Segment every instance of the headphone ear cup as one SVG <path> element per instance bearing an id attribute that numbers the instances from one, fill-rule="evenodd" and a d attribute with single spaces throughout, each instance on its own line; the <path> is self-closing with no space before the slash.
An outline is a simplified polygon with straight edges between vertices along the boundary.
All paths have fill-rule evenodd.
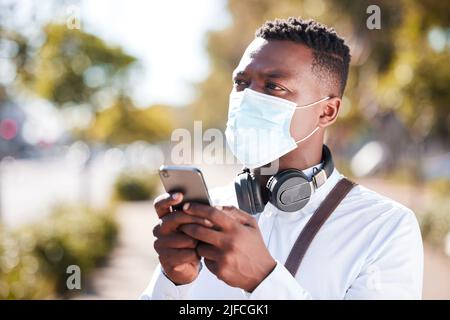
<path id="1" fill-rule="evenodd" d="M 278 209 L 285 212 L 293 212 L 302 209 L 308 202 L 312 191 L 308 179 L 301 170 L 294 169 L 288 169 L 275 175 L 269 180 L 267 186 L 270 191 L 270 197 L 269 201 Z"/>
<path id="2" fill-rule="evenodd" d="M 261 188 L 261 187 L 258 181 L 252 176 L 251 185 L 252 190 L 254 207 L 255 211 L 255 214 L 263 211 L 264 209 L 264 205 L 262 197 Z"/>
<path id="3" fill-rule="evenodd" d="M 238 205 L 240 209 L 249 213 L 250 215 L 252 212 L 252 196 L 248 185 L 249 173 L 245 171 L 238 174 L 235 180 L 235 188 Z"/>
<path id="4" fill-rule="evenodd" d="M 245 171 L 237 175 L 235 182 L 235 188 L 238 205 L 240 209 L 252 215 L 254 215 L 263 210 L 263 206 L 260 188 L 257 182 L 251 173 Z"/>

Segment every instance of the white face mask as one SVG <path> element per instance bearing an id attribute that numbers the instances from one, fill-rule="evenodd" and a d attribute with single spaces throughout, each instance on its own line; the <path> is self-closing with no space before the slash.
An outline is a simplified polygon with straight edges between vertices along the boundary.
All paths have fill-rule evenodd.
<path id="1" fill-rule="evenodd" d="M 295 103 L 288 100 L 260 93 L 248 88 L 239 92 L 234 91 L 230 94 L 229 107 L 227 126 L 225 132 L 227 142 L 234 156 L 246 167 L 252 169 L 268 164 L 286 154 L 296 148 L 299 143 L 304 141 L 312 136 L 319 129 L 319 125 L 309 134 L 296 142 L 290 133 L 290 126 L 293 115 L 296 109 L 310 107 L 324 101 L 331 97 L 326 97 L 311 104 L 299 107 Z"/>

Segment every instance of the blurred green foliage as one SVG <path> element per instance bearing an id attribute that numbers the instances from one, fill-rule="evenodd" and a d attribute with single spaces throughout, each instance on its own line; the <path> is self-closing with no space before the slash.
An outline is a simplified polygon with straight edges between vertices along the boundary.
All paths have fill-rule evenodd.
<path id="1" fill-rule="evenodd" d="M 441 179 L 436 179 L 429 182 L 428 185 L 432 193 L 437 197 L 443 199 L 448 199 L 450 195 L 450 180 L 443 178 L 439 178 Z M 450 211 L 449 214 L 450 216 Z"/>
<path id="2" fill-rule="evenodd" d="M 165 140 L 169 138 L 172 131 L 175 128 L 172 115 L 172 111 L 169 107 L 163 106 L 153 106 L 145 109 L 137 108 L 129 98 L 125 97 L 121 97 L 110 107 L 97 113 L 94 121 L 86 133 L 86 137 L 90 140 L 99 141 L 110 144 L 125 144 L 140 140 L 144 141 L 153 142 Z"/>
<path id="3" fill-rule="evenodd" d="M 94 95 L 103 89 L 112 87 L 120 90 L 125 72 L 135 60 L 135 58 L 123 52 L 121 48 L 108 46 L 104 41 L 97 37 L 79 30 L 68 29 L 65 25 L 49 24 L 44 29 L 46 40 L 36 53 L 36 57 L 27 68 L 23 68 L 19 74 L 23 83 L 39 95 L 53 102 L 58 106 L 62 106 L 66 103 L 82 104 L 89 103 L 96 107 Z"/>
<path id="4" fill-rule="evenodd" d="M 115 197 L 120 200 L 125 201 L 141 201 L 148 200 L 154 197 L 157 193 L 159 185 L 159 178 L 157 174 L 151 173 L 147 173 L 140 171 L 124 171 L 118 176 L 114 186 L 115 193 Z"/>
<path id="5" fill-rule="evenodd" d="M 64 24 L 51 23 L 43 25 L 35 22 L 36 32 L 34 37 L 24 36 L 4 19 L 0 24 L 0 54 L 13 63 L 16 75 L 15 80 L 11 83 L 6 85 L 21 90 L 26 89 L 33 95 L 46 99 L 58 108 L 78 108 L 84 112 L 89 111 L 92 121 L 80 128 L 74 126 L 71 133 L 78 139 L 111 144 L 132 142 L 138 140 L 153 142 L 169 139 L 173 127 L 179 118 L 170 107 L 159 105 L 139 109 L 134 104 L 128 93 L 134 84 L 130 71 L 138 69 L 138 61 L 119 47 L 108 44 L 99 37 L 78 29 L 70 29 Z M 5 15 L 10 16 L 18 15 L 20 6 L 8 5 L 0 2 L 0 18 Z M 51 2 L 55 10 L 65 3 Z"/>
<path id="6" fill-rule="evenodd" d="M 444 242 L 446 238 L 450 233 L 450 216 L 449 212 L 445 208 L 450 208 L 450 201 L 445 198 L 440 198 L 432 202 L 432 206 L 422 215 L 418 215 L 418 219 L 420 226 L 423 239 L 432 244 L 439 247 L 443 247 L 445 244 Z"/>
<path id="7" fill-rule="evenodd" d="M 78 292 L 67 289 L 66 280 L 70 274 L 66 273 L 68 265 L 78 265 L 81 270 L 82 289 L 89 272 L 106 257 L 114 245 L 117 233 L 117 226 L 113 215 L 109 210 L 100 212 L 94 211 L 87 208 L 59 206 L 44 221 L 15 230 L 4 228 L 0 229 L 0 299 L 38 299 L 65 296 Z"/>

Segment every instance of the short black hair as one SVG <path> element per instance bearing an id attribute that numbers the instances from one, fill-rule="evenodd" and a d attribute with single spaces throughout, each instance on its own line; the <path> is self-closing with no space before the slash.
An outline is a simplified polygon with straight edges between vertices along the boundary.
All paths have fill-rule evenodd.
<path id="1" fill-rule="evenodd" d="M 267 21 L 256 31 L 255 36 L 268 40 L 284 40 L 291 41 L 302 44 L 313 50 L 313 61 L 312 70 L 320 77 L 324 75 L 324 72 L 332 76 L 332 81 L 338 88 L 341 97 L 344 91 L 348 75 L 350 60 L 351 59 L 349 47 L 345 44 L 344 39 L 339 36 L 332 27 L 330 28 L 314 20 L 304 20 L 300 18 L 291 17 L 287 19 L 276 19 L 271 21 Z"/>

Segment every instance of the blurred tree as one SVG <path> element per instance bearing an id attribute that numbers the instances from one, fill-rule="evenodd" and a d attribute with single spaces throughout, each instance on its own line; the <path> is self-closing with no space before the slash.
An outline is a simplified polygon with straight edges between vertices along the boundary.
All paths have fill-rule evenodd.
<path id="1" fill-rule="evenodd" d="M 388 70 L 380 76 L 379 81 L 378 94 L 380 106 L 385 109 L 394 109 L 405 122 L 414 141 L 435 141 L 443 144 L 448 148 L 450 144 L 448 137 L 450 136 L 450 92 L 449 88 L 450 78 L 450 21 L 449 17 L 450 9 L 450 2 L 433 1 L 427 2 L 426 9 L 421 1 L 411 1 L 405 6 L 403 23 L 395 31 L 393 62 Z"/>
<path id="2" fill-rule="evenodd" d="M 139 109 L 135 107 L 128 96 L 124 94 L 132 83 L 128 71 L 136 65 L 136 59 L 123 51 L 120 47 L 108 45 L 102 39 L 78 29 L 70 29 L 64 24 L 49 23 L 43 26 L 39 37 L 27 37 L 12 29 L 13 22 L 7 24 L 0 21 L 0 52 L 13 67 L 15 77 L 7 86 L 22 89 L 26 88 L 31 94 L 39 96 L 53 103 L 55 107 L 72 111 L 63 113 L 64 115 L 86 113 L 91 114 L 91 124 L 87 123 L 71 128 L 75 137 L 87 140 L 94 139 L 99 142 L 118 143 L 127 143 L 136 139 L 154 142 L 169 138 L 171 123 L 178 118 L 168 111 L 162 106 L 155 106 L 148 109 Z M 17 14 L 18 6 L 1 4 L 0 8 L 6 9 L 1 13 L 8 11 L 10 15 Z M 36 26 L 41 26 L 35 20 Z M 59 5 L 54 3 L 55 8 Z"/>
<path id="3" fill-rule="evenodd" d="M 97 93 L 107 88 L 121 89 L 125 86 L 124 78 L 128 69 L 135 60 L 135 58 L 123 52 L 122 48 L 109 46 L 99 38 L 95 36 L 76 29 L 71 30 L 64 25 L 50 24 L 44 27 L 45 42 L 39 49 L 30 64 L 21 69 L 19 73 L 20 80 L 40 96 L 53 102 L 58 106 L 63 106 L 67 103 L 83 104 L 88 103 L 95 107 L 98 99 L 94 98 Z"/>
<path id="4" fill-rule="evenodd" d="M 138 140 L 142 140 L 150 142 L 155 142 L 168 139 L 172 130 L 174 129 L 174 110 L 167 106 L 157 105 L 143 109 L 137 108 L 133 103 L 130 98 L 122 96 L 110 107 L 102 111 L 98 112 L 92 125 L 88 130 L 86 136 L 90 140 L 101 141 L 110 144 L 126 144 Z"/>

